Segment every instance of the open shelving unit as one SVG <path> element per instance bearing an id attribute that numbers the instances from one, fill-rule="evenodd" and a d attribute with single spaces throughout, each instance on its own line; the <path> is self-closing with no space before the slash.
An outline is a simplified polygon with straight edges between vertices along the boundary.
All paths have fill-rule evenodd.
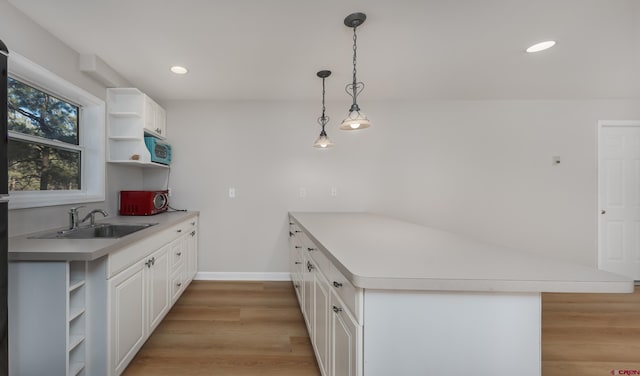
<path id="1" fill-rule="evenodd" d="M 72 261 L 68 263 L 68 295 L 67 318 L 67 364 L 68 376 L 79 376 L 85 374 L 86 362 L 86 337 L 87 333 L 86 326 L 86 263 L 79 261 Z"/>
<path id="2" fill-rule="evenodd" d="M 144 142 L 145 133 L 162 139 L 166 131 L 165 111 L 147 96 L 136 88 L 108 88 L 107 93 L 107 114 L 108 162 L 142 167 L 161 168 L 169 168 L 165 165 L 151 162 L 151 156 Z"/>

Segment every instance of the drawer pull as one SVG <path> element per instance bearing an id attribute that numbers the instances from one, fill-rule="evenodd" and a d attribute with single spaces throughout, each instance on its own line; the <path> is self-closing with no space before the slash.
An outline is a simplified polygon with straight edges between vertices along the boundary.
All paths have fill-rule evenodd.
<path id="1" fill-rule="evenodd" d="M 146 261 L 145 264 L 148 268 L 150 268 L 152 264 L 150 259 Z"/>
<path id="2" fill-rule="evenodd" d="M 300 249 L 303 247 L 299 246 L 295 246 L 296 249 Z"/>
<path id="3" fill-rule="evenodd" d="M 194 221 L 190 223 L 192 224 L 190 225 L 195 226 L 196 224 L 196 222 Z"/>
<path id="4" fill-rule="evenodd" d="M 294 232 L 296 233 L 300 233 L 303 231 L 299 230 L 295 230 Z"/>
<path id="5" fill-rule="evenodd" d="M 181 256 L 182 254 L 182 252 L 177 252 L 176 254 L 177 256 Z M 334 284 L 335 286 L 335 281 Z"/>
<path id="6" fill-rule="evenodd" d="M 180 281 L 178 284 L 177 282 L 177 287 L 181 287 L 182 285 L 182 284 Z"/>
<path id="7" fill-rule="evenodd" d="M 335 313 L 339 313 L 343 311 L 343 309 L 338 307 L 334 305 L 332 308 L 332 309 L 334 312 Z"/>
<path id="8" fill-rule="evenodd" d="M 307 268 L 310 273 L 315 267 L 314 266 L 314 265 L 309 262 L 307 262 Z"/>
<path id="9" fill-rule="evenodd" d="M 293 237 L 294 235 L 295 234 L 290 231 L 289 234 L 290 237 Z"/>
<path id="10" fill-rule="evenodd" d="M 299 261 L 295 261 L 294 265 L 295 264 L 298 265 L 303 263 Z"/>
<path id="11" fill-rule="evenodd" d="M 155 265 L 155 257 L 152 257 L 151 261 L 152 265 Z"/>
<path id="12" fill-rule="evenodd" d="M 177 231 L 178 233 L 182 233 L 183 230 L 182 229 L 178 229 Z"/>
<path id="13" fill-rule="evenodd" d="M 343 284 L 336 281 L 333 281 L 333 286 L 337 288 L 339 288 L 343 286 Z"/>
<path id="14" fill-rule="evenodd" d="M 315 248 L 308 247 L 307 250 L 310 251 L 314 251 L 317 249 Z"/>
<path id="15" fill-rule="evenodd" d="M 195 236 L 196 232 L 195 230 L 191 232 L 191 236 Z"/>
<path id="16" fill-rule="evenodd" d="M 294 284 L 294 287 L 297 289 L 300 287 L 299 284 Z"/>
<path id="17" fill-rule="evenodd" d="M 289 225 L 294 225 L 294 223 L 293 222 L 289 222 Z"/>

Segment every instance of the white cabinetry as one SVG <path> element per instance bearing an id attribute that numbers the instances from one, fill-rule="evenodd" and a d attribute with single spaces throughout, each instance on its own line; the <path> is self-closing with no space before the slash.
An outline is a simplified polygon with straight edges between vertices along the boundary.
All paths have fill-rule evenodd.
<path id="1" fill-rule="evenodd" d="M 110 349 L 112 360 L 109 367 L 115 371 L 111 374 L 118 374 L 122 372 L 143 344 L 147 337 L 146 320 L 146 297 L 145 268 L 144 261 L 141 260 L 116 276 L 109 281 L 109 300 L 111 304 L 109 320 L 111 324 L 110 331 Z"/>
<path id="2" fill-rule="evenodd" d="M 108 88 L 107 93 L 107 123 L 108 155 L 107 160 L 112 163 L 133 164 L 148 167 L 166 168 L 167 166 L 151 162 L 151 156 L 144 143 L 145 134 L 164 139 L 166 135 L 166 111 L 145 94 L 134 88 Z"/>
<path id="3" fill-rule="evenodd" d="M 292 282 L 296 291 L 321 373 L 325 376 L 362 376 L 362 327 L 361 322 L 363 293 L 362 289 L 355 288 L 334 266 L 324 254 L 294 222 L 290 220 L 290 262 Z"/>
<path id="4" fill-rule="evenodd" d="M 9 263 L 9 339 L 10 375 L 28 375 L 116 376 L 121 374 L 191 281 L 197 270 L 197 243 L 198 217 L 191 217 L 92 261 L 15 261 Z"/>
<path id="5" fill-rule="evenodd" d="M 144 132 L 162 139 L 166 138 L 166 114 L 165 110 L 149 97 L 144 94 L 144 112 L 145 116 L 144 123 Z"/>
<path id="6" fill-rule="evenodd" d="M 197 242 L 193 240 L 197 232 L 197 219 L 190 219 L 166 230 L 155 236 L 153 242 L 142 246 L 135 245 L 117 252 L 111 258 L 107 267 L 107 274 L 113 274 L 108 280 L 110 303 L 109 327 L 110 357 L 109 363 L 110 375 L 120 375 L 184 290 L 193 277 L 187 274 L 186 267 L 190 262 L 197 268 L 197 259 L 189 260 L 193 255 L 197 255 Z M 189 253 L 189 244 L 193 249 Z"/>

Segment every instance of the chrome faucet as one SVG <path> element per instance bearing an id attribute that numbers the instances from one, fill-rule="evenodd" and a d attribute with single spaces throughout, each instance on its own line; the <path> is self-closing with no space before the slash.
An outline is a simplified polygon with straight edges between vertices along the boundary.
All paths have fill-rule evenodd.
<path id="1" fill-rule="evenodd" d="M 103 210 L 99 209 L 95 209 L 88 213 L 81 221 L 79 218 L 79 209 L 86 206 L 79 206 L 70 209 L 68 213 L 69 213 L 69 230 L 74 230 L 79 228 L 80 224 L 85 222 L 90 218 L 90 226 L 95 226 L 95 216 L 97 213 L 102 214 L 105 218 L 109 214 Z"/>
<path id="2" fill-rule="evenodd" d="M 108 216 L 108 213 L 103 210 L 99 209 L 94 209 L 83 218 L 80 222 L 80 223 L 84 223 L 87 219 L 90 219 L 90 225 L 91 227 L 95 226 L 95 215 L 98 213 L 106 217 Z"/>

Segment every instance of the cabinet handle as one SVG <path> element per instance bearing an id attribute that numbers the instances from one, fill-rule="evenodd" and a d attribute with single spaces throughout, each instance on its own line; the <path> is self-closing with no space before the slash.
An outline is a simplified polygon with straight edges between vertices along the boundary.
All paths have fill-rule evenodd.
<path id="1" fill-rule="evenodd" d="M 196 222 L 194 221 L 190 223 L 192 224 L 190 225 L 195 226 L 196 224 Z"/>
<path id="2" fill-rule="evenodd" d="M 299 261 L 295 261 L 295 263 L 293 264 L 298 265 L 303 263 Z"/>
<path id="3" fill-rule="evenodd" d="M 293 237 L 294 235 L 294 233 L 290 231 L 289 234 L 290 237 Z"/>
<path id="4" fill-rule="evenodd" d="M 307 250 L 310 251 L 314 251 L 317 249 L 315 248 L 308 247 Z"/>
<path id="5" fill-rule="evenodd" d="M 150 268 L 152 264 L 150 258 L 149 261 L 148 259 L 146 263 L 145 261 L 145 265 L 149 268 Z"/>
<path id="6" fill-rule="evenodd" d="M 297 290 L 299 288 L 299 284 L 294 284 L 294 286 Z"/>
<path id="7" fill-rule="evenodd" d="M 296 233 L 300 233 L 303 231 L 299 230 L 295 230 L 294 232 Z"/>
<path id="8" fill-rule="evenodd" d="M 343 286 L 342 283 L 336 282 L 338 281 L 333 281 L 333 286 L 337 288 L 339 288 Z"/>
<path id="9" fill-rule="evenodd" d="M 289 222 L 289 225 L 294 225 L 294 223 L 293 222 Z"/>
<path id="10" fill-rule="evenodd" d="M 178 284 L 177 282 L 177 287 L 181 287 L 182 285 L 182 284 L 180 281 Z"/>
<path id="11" fill-rule="evenodd" d="M 177 231 L 178 233 L 182 233 L 183 230 L 182 229 L 178 229 Z"/>
<path id="12" fill-rule="evenodd" d="M 152 265 L 155 265 L 155 257 L 152 257 L 151 262 Z"/>
<path id="13" fill-rule="evenodd" d="M 195 230 L 191 232 L 191 236 L 195 236 L 196 232 Z"/>
<path id="14" fill-rule="evenodd" d="M 332 309 L 335 313 L 339 313 L 343 311 L 343 309 L 334 305 L 332 308 Z"/>
<path id="15" fill-rule="evenodd" d="M 160 134 L 162 133 L 162 130 L 160 128 L 156 128 L 156 132 Z"/>
<path id="16" fill-rule="evenodd" d="M 299 246 L 295 246 L 296 249 L 300 249 L 303 247 Z"/>
<path id="17" fill-rule="evenodd" d="M 177 256 L 181 256 L 182 254 L 182 252 L 177 252 L 176 254 Z M 335 285 L 335 282 L 334 283 Z"/>
<path id="18" fill-rule="evenodd" d="M 310 273 L 314 268 L 315 268 L 313 264 L 311 264 L 308 260 L 307 264 L 307 268 Z"/>

